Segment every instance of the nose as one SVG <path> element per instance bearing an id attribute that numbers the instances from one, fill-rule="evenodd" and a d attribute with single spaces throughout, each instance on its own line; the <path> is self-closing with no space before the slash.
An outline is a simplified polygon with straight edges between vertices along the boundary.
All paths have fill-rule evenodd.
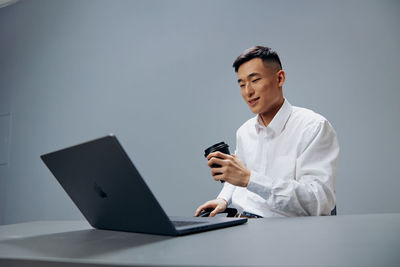
<path id="1" fill-rule="evenodd" d="M 247 97 L 251 97 L 254 93 L 254 89 L 251 85 L 251 83 L 247 83 L 245 89 L 245 93 Z"/>

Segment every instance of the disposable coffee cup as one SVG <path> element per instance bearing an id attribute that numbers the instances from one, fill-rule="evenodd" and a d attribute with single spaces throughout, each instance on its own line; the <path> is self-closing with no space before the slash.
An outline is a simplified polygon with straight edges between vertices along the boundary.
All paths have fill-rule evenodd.
<path id="1" fill-rule="evenodd" d="M 222 152 L 222 153 L 230 155 L 229 146 L 229 145 L 224 142 L 220 142 L 218 143 L 213 145 L 208 148 L 204 151 L 204 156 L 207 157 L 210 153 L 218 151 Z M 214 164 L 210 167 L 214 168 L 219 167 L 221 167 L 221 166 L 217 164 Z M 221 181 L 222 184 L 225 181 Z"/>

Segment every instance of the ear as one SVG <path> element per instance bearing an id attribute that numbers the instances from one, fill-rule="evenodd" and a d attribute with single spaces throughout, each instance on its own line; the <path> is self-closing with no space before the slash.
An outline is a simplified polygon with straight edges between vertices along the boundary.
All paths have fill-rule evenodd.
<path id="1" fill-rule="evenodd" d="M 283 85 L 285 81 L 285 72 L 283 70 L 279 70 L 277 73 L 277 79 L 278 85 L 279 87 L 283 87 Z"/>

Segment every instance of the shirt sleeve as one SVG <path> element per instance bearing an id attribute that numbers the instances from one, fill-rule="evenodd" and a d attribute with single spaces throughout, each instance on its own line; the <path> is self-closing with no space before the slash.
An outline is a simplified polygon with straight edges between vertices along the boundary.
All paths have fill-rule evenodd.
<path id="1" fill-rule="evenodd" d="M 321 121 L 312 129 L 306 131 L 305 138 L 305 148 L 301 154 L 296 158 L 295 173 L 296 177 L 289 179 L 283 179 L 280 177 L 271 177 L 251 170 L 251 176 L 247 189 L 257 194 L 266 200 L 270 208 L 279 213 L 289 216 L 304 216 L 329 215 L 331 211 L 335 206 L 336 200 L 334 191 L 339 151 L 339 146 L 336 134 L 332 127 L 328 121 Z M 285 168 L 283 163 L 279 168 Z"/>
<path id="2" fill-rule="evenodd" d="M 232 196 L 235 189 L 235 186 L 227 182 L 225 182 L 224 185 L 217 198 L 221 198 L 227 201 L 227 203 L 229 206 L 232 202 Z"/>

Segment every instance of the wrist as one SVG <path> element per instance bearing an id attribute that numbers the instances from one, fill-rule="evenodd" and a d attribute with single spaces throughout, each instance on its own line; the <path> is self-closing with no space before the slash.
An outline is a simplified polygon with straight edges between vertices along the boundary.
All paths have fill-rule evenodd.
<path id="1" fill-rule="evenodd" d="M 250 181 L 251 173 L 252 172 L 248 169 L 247 169 L 245 182 L 245 186 L 243 187 L 247 187 Z"/>
<path id="2" fill-rule="evenodd" d="M 226 206 L 228 206 L 228 202 L 223 198 L 217 198 L 217 200 L 221 200 L 219 201 L 224 202 L 222 203 Z"/>

